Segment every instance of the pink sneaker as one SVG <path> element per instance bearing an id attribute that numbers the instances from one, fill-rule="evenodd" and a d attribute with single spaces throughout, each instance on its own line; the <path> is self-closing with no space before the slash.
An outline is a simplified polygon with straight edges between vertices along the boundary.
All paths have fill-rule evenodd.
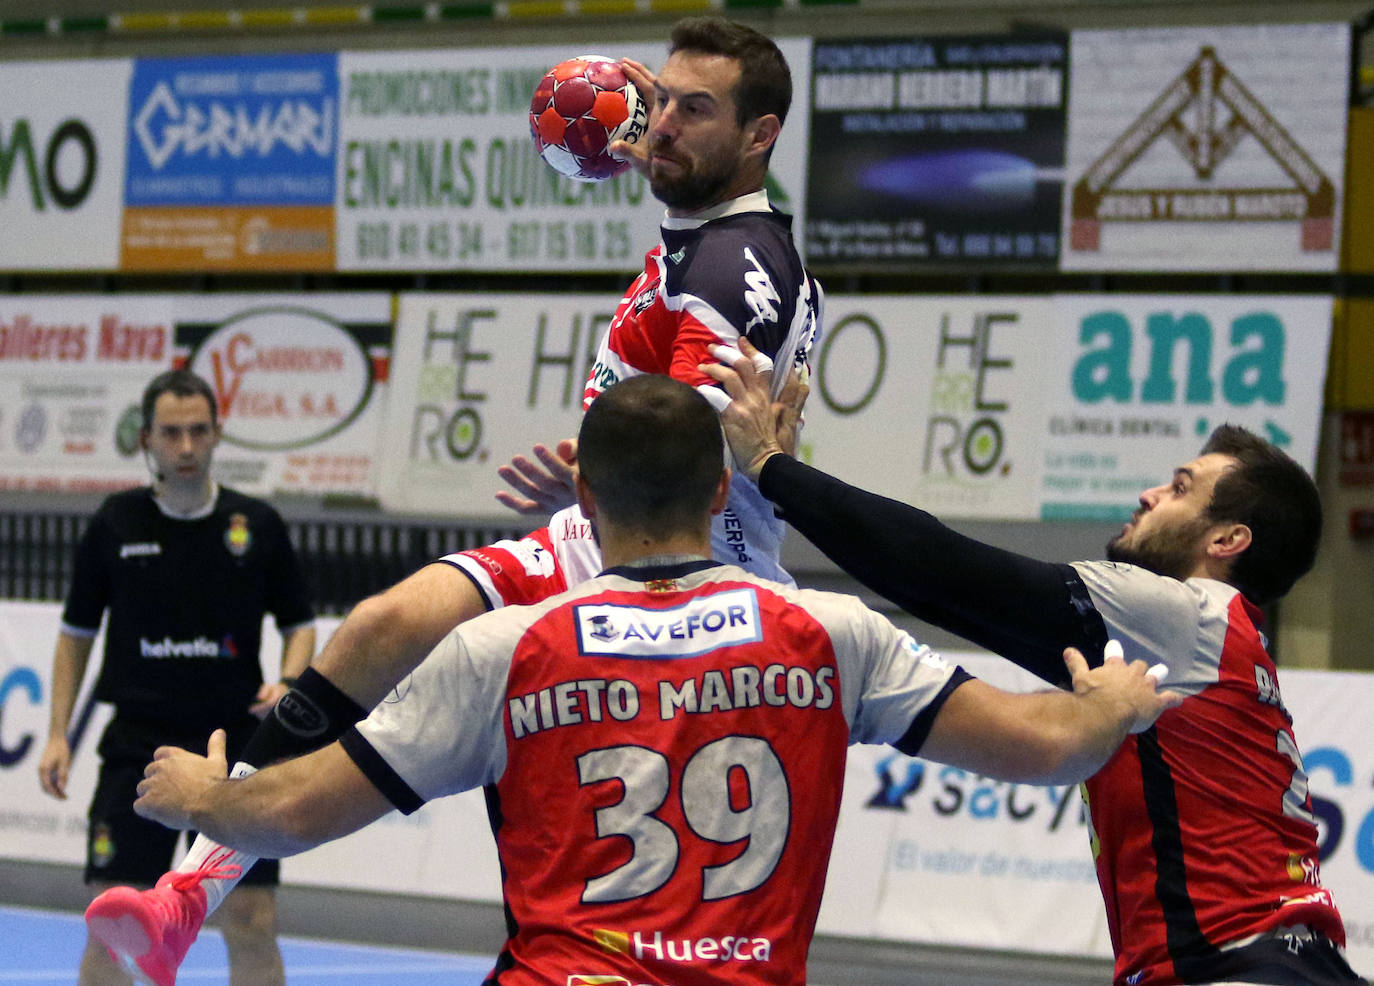
<path id="1" fill-rule="evenodd" d="M 141 891 L 128 887 L 114 887 L 97 896 L 85 912 L 85 918 L 91 935 L 103 944 L 115 962 L 138 982 L 159 986 L 175 986 L 177 972 L 190 946 L 195 940 L 205 919 L 207 908 L 205 891 L 200 885 L 203 879 L 236 876 L 238 866 L 217 867 L 212 860 L 195 872 L 168 872 L 161 877 L 153 889 Z"/>

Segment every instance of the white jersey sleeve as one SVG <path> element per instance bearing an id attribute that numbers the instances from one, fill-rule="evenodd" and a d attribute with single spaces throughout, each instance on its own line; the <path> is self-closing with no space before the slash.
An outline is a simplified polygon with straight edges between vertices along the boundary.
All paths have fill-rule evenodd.
<path id="1" fill-rule="evenodd" d="M 467 638 L 484 639 L 483 625 L 501 614 L 489 613 L 450 632 L 391 696 L 376 706 L 370 715 L 356 726 L 359 733 L 422 802 L 492 783 L 504 768 L 505 748 L 502 718 L 509 653 L 498 647 L 472 648 Z M 451 728 L 434 728 L 435 723 L 449 723 Z"/>
<path id="2" fill-rule="evenodd" d="M 796 590 L 795 600 L 826 627 L 833 643 L 840 680 L 840 693 L 852 743 L 891 744 L 902 738 L 923 713 L 932 718 L 938 713 L 940 696 L 957 670 L 938 654 L 853 597 L 810 590 Z"/>
<path id="3" fill-rule="evenodd" d="M 1227 608 L 1238 590 L 1222 582 L 1197 578 L 1181 581 L 1151 572 L 1138 566 L 1111 562 L 1075 562 L 1073 566 L 1086 585 L 1094 607 L 1103 619 L 1109 637 L 1121 641 L 1126 658 L 1166 664 L 1169 668 L 1168 687 L 1188 693 L 1215 679 L 1215 671 L 1229 625 Z"/>

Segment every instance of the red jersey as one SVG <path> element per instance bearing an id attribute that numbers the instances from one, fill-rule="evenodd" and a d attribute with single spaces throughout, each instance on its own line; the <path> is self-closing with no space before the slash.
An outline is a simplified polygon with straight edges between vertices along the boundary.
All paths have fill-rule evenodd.
<path id="1" fill-rule="evenodd" d="M 847 744 L 896 742 L 931 721 L 957 681 L 955 670 L 852 597 L 783 587 L 729 566 L 694 560 L 666 561 L 655 568 L 618 568 L 542 604 L 491 612 L 454 630 L 417 670 L 403 699 L 381 705 L 344 740 L 344 748 L 403 812 L 428 799 L 485 784 L 502 867 L 510 937 L 488 982 L 508 986 L 574 982 L 666 986 L 801 986 L 840 803 Z"/>
<path id="2" fill-rule="evenodd" d="M 1340 915 L 1319 879 L 1317 832 L 1301 756 L 1279 689 L 1277 672 L 1260 631 L 1261 614 L 1232 586 L 1206 579 L 1173 580 L 1135 567 L 1101 562 L 1075 564 L 1111 636 L 1122 640 L 1127 655 L 1169 664 L 1168 687 L 1187 696 L 1181 707 L 1164 713 L 1149 731 L 1129 737 L 1107 765 L 1086 783 L 1096 860 L 1116 958 L 1115 981 L 1123 986 L 1156 986 L 1221 978 L 1227 950 L 1280 926 L 1305 925 L 1343 946 L 1345 935 Z"/>

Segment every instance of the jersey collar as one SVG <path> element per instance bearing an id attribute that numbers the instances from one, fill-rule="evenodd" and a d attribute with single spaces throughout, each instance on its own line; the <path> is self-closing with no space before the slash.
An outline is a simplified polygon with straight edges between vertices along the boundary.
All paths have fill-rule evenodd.
<path id="1" fill-rule="evenodd" d="M 220 489 L 217 483 L 211 481 L 209 498 L 203 505 L 185 513 L 175 511 L 169 508 L 163 500 L 154 491 L 152 495 L 155 504 L 162 513 L 169 518 L 177 520 L 197 520 L 208 516 L 214 511 Z"/>
<path id="2" fill-rule="evenodd" d="M 702 556 L 689 554 L 683 555 L 671 554 L 650 556 L 639 559 L 632 563 L 605 569 L 601 575 L 615 575 L 635 581 L 643 582 L 679 578 L 714 567 L 718 567 L 720 563 Z"/>
<path id="3" fill-rule="evenodd" d="M 761 189 L 721 203 L 686 217 L 675 217 L 665 216 L 661 225 L 663 229 L 695 229 L 708 222 L 728 216 L 750 212 L 767 212 L 771 209 L 766 189 Z"/>

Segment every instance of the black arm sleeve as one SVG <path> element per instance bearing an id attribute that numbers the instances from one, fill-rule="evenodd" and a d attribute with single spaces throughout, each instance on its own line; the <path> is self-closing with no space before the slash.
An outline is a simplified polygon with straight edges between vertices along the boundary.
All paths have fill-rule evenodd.
<path id="1" fill-rule="evenodd" d="M 858 489 L 783 454 L 767 459 L 760 476 L 760 491 L 780 508 L 784 518 L 850 576 L 918 618 L 949 631 L 1006 658 L 1052 684 L 1065 685 L 1070 680 L 1061 655 L 1066 646 L 1078 647 L 1093 665 L 1100 662 L 1107 631 L 1076 571 L 1068 564 L 1041 562 L 961 535 L 918 508 Z"/>

